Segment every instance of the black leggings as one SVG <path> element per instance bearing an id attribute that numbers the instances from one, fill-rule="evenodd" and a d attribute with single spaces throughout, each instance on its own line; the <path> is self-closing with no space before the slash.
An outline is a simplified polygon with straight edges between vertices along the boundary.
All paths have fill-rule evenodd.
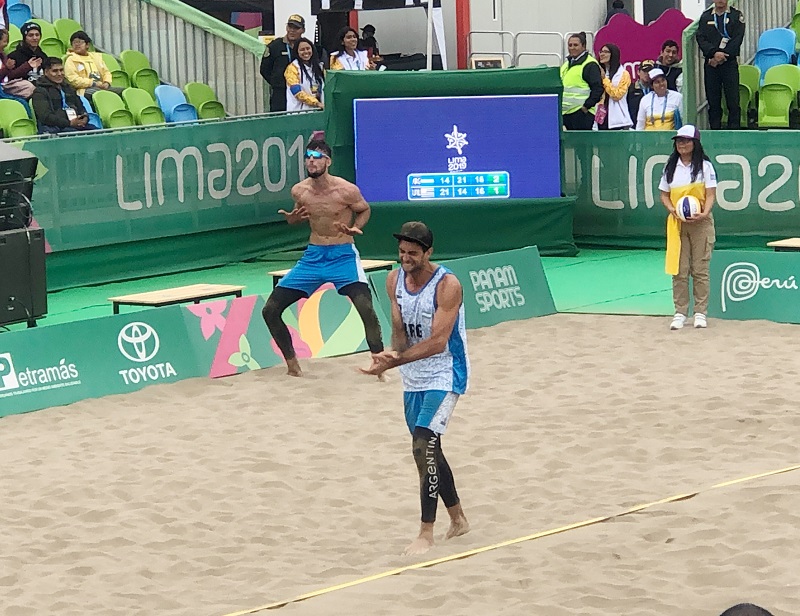
<path id="1" fill-rule="evenodd" d="M 290 332 L 281 317 L 284 311 L 290 306 L 303 298 L 307 298 L 308 294 L 299 290 L 279 286 L 274 289 L 267 301 L 262 311 L 262 315 L 271 334 L 286 360 L 294 359 L 296 354 L 292 344 Z M 380 325 L 372 303 L 372 299 L 368 284 L 361 282 L 355 282 L 340 288 L 339 294 L 346 296 L 350 299 L 358 312 L 364 324 L 367 343 L 371 352 L 378 353 L 384 350 Z"/>
<path id="2" fill-rule="evenodd" d="M 417 467 L 420 479 L 421 519 L 423 523 L 435 523 L 438 499 L 440 495 L 447 509 L 456 505 L 459 501 L 452 472 L 444 456 L 441 446 L 441 436 L 426 428 L 415 427 L 412 437 L 412 451 Z"/>

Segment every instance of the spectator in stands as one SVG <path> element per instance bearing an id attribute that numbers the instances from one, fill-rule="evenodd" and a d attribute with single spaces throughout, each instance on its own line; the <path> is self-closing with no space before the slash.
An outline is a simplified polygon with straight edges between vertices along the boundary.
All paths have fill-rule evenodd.
<path id="1" fill-rule="evenodd" d="M 112 74 L 104 62 L 101 54 L 88 51 L 91 40 L 87 33 L 83 31 L 76 31 L 71 38 L 71 51 L 67 56 L 64 67 L 66 80 L 76 90 L 79 95 L 84 95 L 90 100 L 94 93 L 100 90 L 109 90 L 121 96 L 124 89 L 112 86 Z"/>
<path id="2" fill-rule="evenodd" d="M 301 38 L 297 43 L 295 52 L 297 57 L 287 68 L 285 72 L 286 90 L 286 111 L 302 111 L 316 109 L 324 109 L 323 98 L 324 76 L 323 67 L 313 43 L 308 38 Z"/>
<path id="3" fill-rule="evenodd" d="M 636 130 L 676 130 L 682 126 L 680 111 L 682 103 L 682 94 L 668 89 L 666 77 L 661 69 L 655 68 L 650 71 L 650 76 L 652 83 L 652 91 L 642 99 L 637 117 Z"/>
<path id="4" fill-rule="evenodd" d="M 367 51 L 369 57 L 379 57 L 379 49 L 377 41 L 375 37 L 376 30 L 374 26 L 370 24 L 366 24 L 361 30 L 362 32 L 362 37 L 359 41 L 359 48 Z"/>
<path id="5" fill-rule="evenodd" d="M 32 100 L 40 134 L 54 134 L 90 130 L 95 130 L 99 128 L 88 123 L 88 115 L 75 89 L 65 81 L 64 65 L 60 58 L 48 57 L 43 63 L 44 75 L 38 79 Z"/>
<path id="6" fill-rule="evenodd" d="M 339 33 L 337 37 L 338 43 L 338 47 L 330 57 L 330 70 L 375 70 L 375 65 L 370 59 L 366 50 L 359 49 L 359 39 L 357 31 L 350 27 L 344 27 Z"/>
<path id="7" fill-rule="evenodd" d="M 669 89 L 677 92 L 681 92 L 683 79 L 681 61 L 678 43 L 674 40 L 668 39 L 662 44 L 662 50 L 657 62 L 656 67 L 662 70 L 666 78 Z"/>
<path id="8" fill-rule="evenodd" d="M 627 94 L 631 84 L 630 74 L 621 64 L 621 53 L 619 47 L 613 44 L 606 44 L 600 50 L 599 57 L 601 68 L 604 74 L 602 82 L 604 90 L 604 95 L 595 116 L 595 124 L 599 130 L 626 130 L 632 128 L 633 124 L 629 112 L 627 104 Z"/>
<path id="9" fill-rule="evenodd" d="M 608 11 L 605 23 L 606 25 L 614 15 L 618 14 L 622 14 L 630 16 L 630 14 L 626 8 L 625 10 L 624 0 L 614 0 L 612 4 L 612 8 Z"/>
<path id="10" fill-rule="evenodd" d="M 649 71 L 655 67 L 655 62 L 652 60 L 643 60 L 639 65 L 637 72 L 637 79 L 629 89 L 627 99 L 630 117 L 633 119 L 638 116 L 641 101 L 643 97 L 652 91 L 651 81 L 650 80 Z"/>
<path id="11" fill-rule="evenodd" d="M 662 203 L 669 213 L 667 221 L 667 236 L 666 273 L 672 275 L 673 297 L 675 313 L 670 326 L 670 330 L 679 330 L 683 328 L 687 319 L 690 303 L 689 278 L 691 274 L 694 303 L 694 328 L 707 328 L 707 312 L 710 289 L 709 267 L 715 240 L 715 230 L 712 209 L 716 199 L 717 181 L 715 170 L 700 142 L 700 133 L 694 125 L 684 125 L 673 137 L 673 151 L 666 164 L 659 186 Z M 698 200 L 701 208 L 700 213 L 680 220 L 675 206 L 685 197 L 693 197 Z"/>
<path id="12" fill-rule="evenodd" d="M 743 603 L 731 607 L 724 611 L 720 616 L 772 616 L 772 614 L 767 610 L 756 605 L 748 603 Z"/>
<path id="13" fill-rule="evenodd" d="M 24 66 L 11 72 L 6 66 L 6 59 L 5 50 L 9 42 L 9 32 L 4 29 L 0 29 L 0 99 L 9 99 L 18 101 L 23 105 L 30 117 L 32 117 L 30 108 L 26 99 L 22 97 L 12 95 L 5 90 L 5 84 L 7 80 L 17 78 L 27 73 L 27 70 Z M 25 81 L 26 84 L 30 82 Z"/>
<path id="14" fill-rule="evenodd" d="M 295 59 L 294 49 L 297 42 L 303 35 L 305 31 L 305 20 L 300 14 L 291 14 L 287 20 L 286 33 L 283 37 L 277 38 L 270 42 L 262 59 L 260 70 L 261 75 L 269 84 L 271 89 L 270 100 L 270 112 L 285 111 L 287 102 L 286 91 L 285 72 L 290 63 Z"/>
<path id="15" fill-rule="evenodd" d="M 591 130 L 595 120 L 595 107 L 604 94 L 601 70 L 597 61 L 586 49 L 587 41 L 585 31 L 570 36 L 568 40 L 568 56 L 560 71 L 564 91 L 562 99 L 562 117 L 564 127 L 568 130 Z"/>
<path id="16" fill-rule="evenodd" d="M 36 82 L 43 73 L 42 64 L 46 56 L 39 46 L 41 38 L 41 29 L 39 25 L 33 22 L 26 22 L 20 29 L 23 38 L 18 44 L 16 50 L 9 54 L 6 64 L 7 68 L 15 73 L 24 73 L 17 79 L 9 80 L 4 87 L 8 93 L 28 99 L 32 96 Z"/>
<path id="17" fill-rule="evenodd" d="M 696 39 L 704 57 L 704 80 L 708 106 L 709 127 L 713 129 L 720 129 L 722 117 L 722 95 L 724 91 L 729 112 L 728 117 L 728 129 L 736 129 L 740 128 L 739 74 L 737 56 L 738 58 L 746 29 L 744 15 L 737 9 L 729 6 L 729 0 L 714 0 L 714 6 L 705 11 L 700 17 L 696 35 Z"/>

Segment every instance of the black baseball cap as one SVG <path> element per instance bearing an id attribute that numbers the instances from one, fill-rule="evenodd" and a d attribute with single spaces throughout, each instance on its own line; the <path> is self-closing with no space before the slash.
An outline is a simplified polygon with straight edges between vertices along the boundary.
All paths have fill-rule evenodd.
<path id="1" fill-rule="evenodd" d="M 370 32 L 374 33 L 376 32 L 376 28 L 372 25 L 368 24 L 361 28 L 362 32 Z"/>
<path id="2" fill-rule="evenodd" d="M 399 233 L 394 233 L 392 236 L 399 240 L 404 240 L 416 243 L 423 247 L 427 252 L 433 245 L 433 235 L 430 229 L 423 222 L 415 221 L 403 223 Z"/>
<path id="3" fill-rule="evenodd" d="M 288 17 L 287 24 L 292 25 L 301 28 L 305 28 L 305 20 L 301 15 L 297 14 L 293 14 Z"/>

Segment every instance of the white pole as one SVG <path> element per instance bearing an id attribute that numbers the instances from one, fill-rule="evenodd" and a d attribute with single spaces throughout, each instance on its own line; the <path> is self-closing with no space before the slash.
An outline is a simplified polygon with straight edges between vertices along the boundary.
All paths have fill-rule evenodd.
<path id="1" fill-rule="evenodd" d="M 429 0 L 427 4 L 427 70 L 431 72 L 432 68 L 433 42 L 433 4 L 432 0 Z"/>

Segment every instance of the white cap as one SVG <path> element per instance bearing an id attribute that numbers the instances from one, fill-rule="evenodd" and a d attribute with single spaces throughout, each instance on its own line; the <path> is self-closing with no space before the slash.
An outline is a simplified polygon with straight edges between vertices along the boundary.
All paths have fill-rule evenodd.
<path id="1" fill-rule="evenodd" d="M 664 72 L 661 69 L 657 68 L 653 68 L 655 69 L 651 69 L 648 73 L 651 82 L 655 81 L 658 77 L 663 77 L 666 79 Z"/>
<path id="2" fill-rule="evenodd" d="M 700 133 L 698 129 L 693 125 L 683 125 L 677 132 L 673 139 L 681 138 L 697 140 L 700 141 Z"/>

